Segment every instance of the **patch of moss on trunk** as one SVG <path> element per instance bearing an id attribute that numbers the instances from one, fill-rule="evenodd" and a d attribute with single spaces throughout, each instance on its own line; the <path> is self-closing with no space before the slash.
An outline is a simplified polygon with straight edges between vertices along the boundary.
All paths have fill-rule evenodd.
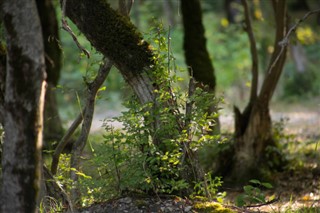
<path id="1" fill-rule="evenodd" d="M 135 73 L 140 73 L 144 68 L 149 67 L 153 64 L 153 56 L 152 51 L 148 43 L 143 40 L 141 34 L 138 33 L 136 27 L 131 23 L 129 19 L 121 15 L 112 9 L 108 3 L 104 0 L 68 0 L 66 3 L 66 14 L 77 26 L 80 30 L 87 38 L 96 49 L 102 53 L 112 61 L 113 61 L 118 68 L 121 67 L 123 71 Z"/>

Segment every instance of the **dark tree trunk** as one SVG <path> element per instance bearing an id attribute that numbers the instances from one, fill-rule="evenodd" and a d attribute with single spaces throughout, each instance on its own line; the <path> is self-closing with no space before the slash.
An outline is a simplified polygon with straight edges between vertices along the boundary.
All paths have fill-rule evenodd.
<path id="1" fill-rule="evenodd" d="M 3 172 L 2 197 L 3 201 L 2 206 L 2 212 L 36 212 L 36 206 L 40 183 L 40 169 L 42 142 L 42 116 L 45 88 L 45 66 L 43 40 L 41 32 L 41 26 L 37 11 L 36 5 L 34 0 L 25 0 L 19 1 L 5 0 L 1 2 L 1 6 L 6 35 L 7 51 L 6 84 L 4 100 L 4 124 L 5 136 L 3 148 L 2 166 Z"/>
<path id="2" fill-rule="evenodd" d="M 212 64 L 210 58 L 206 45 L 205 31 L 202 22 L 202 14 L 199 0 L 189 0 L 187 1 L 181 1 L 181 9 L 183 17 L 184 37 L 183 47 L 185 52 L 186 63 L 188 67 L 190 74 L 194 77 L 196 81 L 203 83 L 205 85 L 209 86 L 210 90 L 214 92 L 216 84 L 214 73 L 214 69 Z"/>
<path id="3" fill-rule="evenodd" d="M 214 70 L 206 45 L 205 30 L 203 26 L 202 19 L 202 12 L 200 2 L 199 0 L 189 0 L 187 1 L 181 1 L 181 8 L 183 20 L 184 33 L 184 37 L 183 48 L 184 48 L 186 64 L 187 64 L 190 75 L 194 77 L 196 81 L 199 82 L 198 86 L 206 86 L 209 92 L 215 93 L 216 82 Z M 209 114 L 216 112 L 216 105 L 212 99 L 213 104 L 208 110 Z M 219 119 L 215 118 L 216 124 L 214 129 L 216 133 L 220 131 L 219 123 Z"/>
<path id="4" fill-rule="evenodd" d="M 58 111 L 55 89 L 59 80 L 61 64 L 61 49 L 58 44 L 59 40 L 58 25 L 55 9 L 52 3 L 52 0 L 36 0 L 38 10 L 41 23 L 44 41 L 46 69 L 47 75 L 47 84 L 48 84 L 46 92 L 44 114 L 44 148 L 50 149 L 52 142 L 57 142 L 62 138 L 63 134 L 63 129 L 62 125 Z"/>
<path id="5" fill-rule="evenodd" d="M 240 1 L 238 0 L 224 0 L 224 8 L 226 13 L 227 19 L 230 23 L 236 23 L 237 21 L 236 19 L 239 14 L 239 11 L 238 6 L 240 6 Z"/>

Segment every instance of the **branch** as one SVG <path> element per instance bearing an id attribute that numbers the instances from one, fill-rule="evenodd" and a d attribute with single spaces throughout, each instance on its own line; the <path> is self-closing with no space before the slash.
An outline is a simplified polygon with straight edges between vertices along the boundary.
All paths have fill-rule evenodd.
<path id="1" fill-rule="evenodd" d="M 69 128 L 65 135 L 63 137 L 58 144 L 52 157 L 51 172 L 54 176 L 57 172 L 58 165 L 59 163 L 59 159 L 62 152 L 69 141 L 69 140 L 75 131 L 81 123 L 83 119 L 83 114 L 85 114 L 86 108 L 84 108 L 80 114 L 77 117 Z"/>
<path id="2" fill-rule="evenodd" d="M 66 1 L 68 0 L 63 0 L 62 5 L 62 18 L 61 22 L 62 24 L 62 28 L 69 33 L 78 47 L 87 57 L 88 58 L 90 58 L 90 55 L 89 51 L 86 50 L 79 42 L 75 34 L 74 34 L 72 30 L 68 24 L 66 19 L 64 18 L 66 17 L 65 15 Z"/>
<path id="3" fill-rule="evenodd" d="M 286 0 L 276 1 L 274 0 L 270 2 L 274 5 L 273 6 L 275 15 L 275 20 L 276 28 L 274 46 L 273 44 L 274 50 L 268 67 L 268 71 L 263 83 L 259 97 L 262 103 L 267 105 L 272 97 L 272 96 L 282 72 L 286 57 L 285 51 L 288 49 L 284 46 L 279 46 L 278 43 L 282 41 L 288 31 L 287 30 L 287 19 Z"/>
<path id="4" fill-rule="evenodd" d="M 281 48 L 281 50 L 277 56 L 273 63 L 270 67 L 268 71 L 268 73 L 270 73 L 272 69 L 279 60 L 280 57 L 283 53 L 286 47 L 290 44 L 290 40 L 289 38 L 293 32 L 295 32 L 298 26 L 312 15 L 315 14 L 320 13 L 320 9 L 312 11 L 310 11 L 307 13 L 292 26 L 289 30 L 285 36 L 282 40 L 278 42 L 278 44 Z"/>
<path id="5" fill-rule="evenodd" d="M 256 43 L 252 27 L 251 22 L 248 6 L 247 0 L 242 0 L 242 3 L 244 8 L 245 18 L 245 22 L 246 26 L 245 29 L 248 35 L 250 43 L 250 50 L 252 61 L 252 70 L 251 68 L 252 76 L 252 82 L 250 96 L 250 102 L 253 103 L 257 97 L 258 83 L 258 54 L 257 50 Z"/>
<path id="6" fill-rule="evenodd" d="M 320 9 L 317 10 L 311 11 L 307 13 L 288 30 L 287 30 L 284 34 L 281 39 L 279 35 L 280 34 L 282 34 L 284 29 L 282 27 L 281 29 L 277 27 L 277 34 L 278 34 L 275 45 L 274 44 L 275 50 L 272 58 L 272 62 L 269 67 L 267 72 L 267 76 L 263 86 L 262 85 L 261 93 L 266 99 L 266 101 L 270 101 L 270 100 L 275 89 L 279 78 L 282 71 L 283 66 L 286 55 L 285 54 L 287 47 L 288 46 L 290 42 L 289 38 L 292 34 L 302 22 L 303 22 L 309 17 L 314 14 L 320 13 Z M 285 12 L 281 11 L 280 12 L 276 12 L 276 16 L 283 17 Z M 278 1 L 280 2 L 275 4 L 285 4 L 283 3 L 285 2 L 280 1 Z M 275 9 L 277 10 L 280 8 L 276 5 L 275 5 Z M 278 22 L 277 20 L 277 24 L 279 24 Z"/>
<path id="7" fill-rule="evenodd" d="M 252 205 L 247 205 L 243 207 L 247 208 L 255 208 L 268 205 L 272 204 L 279 201 L 280 200 L 280 196 L 276 198 L 271 200 L 264 203 Z"/>
<path id="8" fill-rule="evenodd" d="M 77 183 L 78 179 L 77 171 L 78 173 L 80 165 L 80 158 L 83 150 L 86 144 L 91 127 L 94 112 L 95 100 L 97 93 L 99 89 L 102 85 L 109 73 L 113 64 L 110 60 L 104 59 L 104 64 L 100 68 L 97 75 L 94 80 L 90 83 L 88 85 L 87 91 L 88 95 L 83 116 L 83 120 L 81 132 L 79 137 L 73 145 L 71 153 L 71 168 L 73 168 L 76 170 L 71 170 L 70 176 L 74 183 Z M 80 194 L 77 187 L 73 187 L 71 190 L 72 201 L 78 201 Z"/>

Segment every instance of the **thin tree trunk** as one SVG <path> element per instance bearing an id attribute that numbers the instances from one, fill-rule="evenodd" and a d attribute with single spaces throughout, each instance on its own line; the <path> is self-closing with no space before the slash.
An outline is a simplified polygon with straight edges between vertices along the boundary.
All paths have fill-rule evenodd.
<path id="1" fill-rule="evenodd" d="M 55 9 L 52 3 L 52 0 L 36 0 L 38 10 L 41 23 L 44 41 L 46 69 L 47 75 L 47 82 L 48 86 L 46 92 L 46 96 L 44 114 L 44 147 L 48 149 L 52 149 L 51 144 L 58 141 L 62 138 L 63 134 L 63 129 L 60 117 L 58 111 L 55 88 L 57 85 L 60 76 L 61 60 L 61 48 L 58 43 L 59 42 L 58 21 L 57 21 Z"/>
<path id="2" fill-rule="evenodd" d="M 4 100 L 4 120 L 5 138 L 3 148 L 2 166 L 3 172 L 2 199 L 2 212 L 36 212 L 36 205 L 40 185 L 42 137 L 42 131 L 43 121 L 42 117 L 45 88 L 45 65 L 43 41 L 40 22 L 37 12 L 36 4 L 34 0 L 25 0 L 19 1 L 3 0 L 1 6 L 6 35 L 7 49 L 6 86 Z"/>
<path id="3" fill-rule="evenodd" d="M 74 204 L 79 203 L 81 196 L 80 191 L 78 185 L 78 176 L 77 174 L 80 170 L 80 159 L 84 148 L 86 144 L 91 127 L 93 116 L 96 96 L 99 89 L 105 80 L 108 75 L 110 71 L 112 66 L 112 62 L 105 60 L 103 65 L 101 66 L 97 75 L 95 79 L 90 83 L 88 83 L 86 104 L 83 116 L 83 120 L 81 132 L 79 137 L 73 145 L 71 153 L 71 168 L 73 168 L 70 173 L 70 177 L 73 182 L 74 186 L 71 190 L 71 198 Z"/>

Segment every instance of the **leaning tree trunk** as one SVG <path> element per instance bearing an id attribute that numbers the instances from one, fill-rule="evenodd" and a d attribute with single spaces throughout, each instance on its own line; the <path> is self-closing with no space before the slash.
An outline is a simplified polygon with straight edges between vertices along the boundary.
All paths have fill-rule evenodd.
<path id="1" fill-rule="evenodd" d="M 246 16 L 246 27 L 249 36 L 251 47 L 251 53 L 253 62 L 252 71 L 252 88 L 249 102 L 243 113 L 235 106 L 235 152 L 233 160 L 233 164 L 228 172 L 229 178 L 236 182 L 241 183 L 259 175 L 261 168 L 267 168 L 266 163 L 267 159 L 266 151 L 268 146 L 276 146 L 272 133 L 272 123 L 269 110 L 269 104 L 277 84 L 283 68 L 286 57 L 286 46 L 281 46 L 279 42 L 285 38 L 287 31 L 286 6 L 286 0 L 273 0 L 272 3 L 274 8 L 275 14 L 276 29 L 275 36 L 274 49 L 266 75 L 259 95 L 257 95 L 258 76 L 257 69 L 257 54 L 253 32 L 251 26 L 250 19 Z M 246 0 L 242 0 L 245 7 L 245 12 L 249 14 Z"/>
<path id="2" fill-rule="evenodd" d="M 133 89 L 142 103 L 152 102 L 154 100 L 153 89 L 154 91 L 153 83 L 148 75 L 151 70 L 151 68 L 154 64 L 152 59 L 153 55 L 152 50 L 148 43 L 144 41 L 141 34 L 137 32 L 136 27 L 125 17 L 114 11 L 106 1 L 94 0 L 66 0 L 65 13 L 76 25 L 79 29 L 87 38 L 94 47 L 105 56 L 112 61 L 119 70 L 126 81 Z"/>
<path id="3" fill-rule="evenodd" d="M 44 41 L 46 69 L 47 75 L 47 84 L 48 84 L 45 97 L 44 120 L 44 148 L 51 149 L 52 142 L 57 142 L 62 138 L 63 134 L 63 129 L 62 125 L 58 111 L 55 88 L 58 82 L 60 74 L 61 62 L 61 47 L 59 47 L 59 39 L 58 24 L 55 9 L 53 5 L 52 0 L 36 0 L 38 10 L 41 23 Z"/>
<path id="4" fill-rule="evenodd" d="M 42 142 L 42 113 L 45 89 L 45 66 L 43 40 L 41 32 L 41 26 L 37 11 L 36 5 L 34 0 L 5 0 L 1 2 L 1 12 L 6 34 L 7 54 L 7 60 L 4 103 L 4 111 L 3 115 L 5 135 L 2 160 L 3 177 L 2 194 L 2 212 L 36 212 L 36 206 L 39 189 L 40 175 L 40 169 Z"/>

